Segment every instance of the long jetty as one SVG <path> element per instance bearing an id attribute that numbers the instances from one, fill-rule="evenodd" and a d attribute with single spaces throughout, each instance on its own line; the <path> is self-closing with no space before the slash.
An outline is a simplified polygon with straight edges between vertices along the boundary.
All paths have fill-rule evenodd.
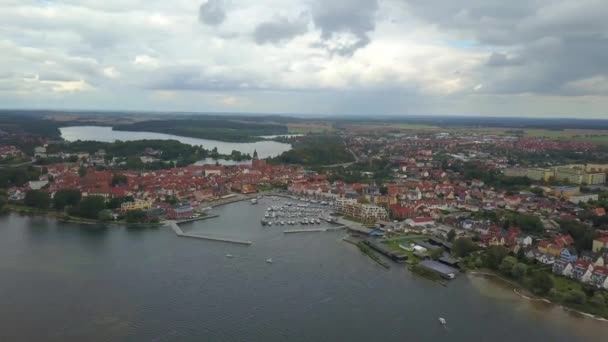
<path id="1" fill-rule="evenodd" d="M 297 233 L 316 232 L 322 232 L 333 231 L 343 229 L 348 227 L 344 226 L 340 226 L 338 227 L 321 228 L 307 229 L 292 229 L 283 231 L 283 233 Z"/>
<path id="2" fill-rule="evenodd" d="M 187 223 L 205 220 L 218 217 L 220 216 L 217 214 L 212 214 L 214 215 L 210 215 L 187 219 L 176 221 L 177 224 Z"/>
<path id="3" fill-rule="evenodd" d="M 231 243 L 238 244 L 246 245 L 250 245 L 254 242 L 249 241 L 227 238 L 217 237 L 206 235 L 194 234 L 188 233 L 184 233 L 176 221 L 168 221 L 166 222 L 169 226 L 175 233 L 177 235 L 181 237 L 195 238 L 200 239 L 212 241 Z"/>

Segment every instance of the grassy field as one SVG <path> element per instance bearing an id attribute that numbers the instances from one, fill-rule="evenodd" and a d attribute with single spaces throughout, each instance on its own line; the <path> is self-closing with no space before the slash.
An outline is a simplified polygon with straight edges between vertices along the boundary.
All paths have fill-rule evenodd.
<path id="1" fill-rule="evenodd" d="M 534 138 L 543 138 L 561 140 L 565 139 L 569 140 L 585 142 L 590 142 L 600 144 L 608 144 L 608 131 L 602 130 L 586 130 L 574 129 L 556 130 L 534 129 L 524 129 L 524 136 Z"/>
<path id="2" fill-rule="evenodd" d="M 401 244 L 406 246 L 413 242 L 414 240 L 418 239 L 427 238 L 423 235 L 407 235 L 405 236 L 401 236 L 394 238 L 384 240 L 383 243 L 389 248 L 394 251 L 397 251 L 404 254 L 408 256 L 408 263 L 417 263 L 420 259 L 412 253 L 414 252 L 403 250 L 399 245 Z"/>
<path id="3" fill-rule="evenodd" d="M 391 124 L 388 126 L 405 130 L 441 130 L 442 128 L 435 126 L 423 124 L 417 124 L 402 123 L 398 124 Z"/>

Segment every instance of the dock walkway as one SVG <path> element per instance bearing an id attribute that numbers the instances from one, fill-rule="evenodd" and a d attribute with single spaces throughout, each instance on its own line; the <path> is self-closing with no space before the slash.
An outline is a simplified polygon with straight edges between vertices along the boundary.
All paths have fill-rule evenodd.
<path id="1" fill-rule="evenodd" d="M 334 231 L 342 229 L 347 228 L 346 226 L 340 226 L 338 227 L 321 228 L 307 229 L 292 229 L 283 231 L 283 233 L 296 233 L 315 232 L 321 232 Z"/>
<path id="2" fill-rule="evenodd" d="M 206 235 L 194 234 L 188 233 L 184 233 L 182 229 L 181 229 L 176 221 L 166 221 L 167 225 L 174 231 L 177 236 L 184 237 L 195 238 L 212 241 L 231 243 L 237 244 L 250 245 L 254 243 L 252 241 L 248 241 L 228 238 L 217 237 Z"/>

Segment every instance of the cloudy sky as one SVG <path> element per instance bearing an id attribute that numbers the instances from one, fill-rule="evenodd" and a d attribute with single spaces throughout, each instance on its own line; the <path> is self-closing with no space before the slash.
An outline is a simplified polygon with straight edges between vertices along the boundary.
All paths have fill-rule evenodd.
<path id="1" fill-rule="evenodd" d="M 47 108 L 147 110 L 386 115 L 410 114 L 547 116 L 608 118 L 608 0 L 198 0 L 0 0 L 0 108 Z"/>

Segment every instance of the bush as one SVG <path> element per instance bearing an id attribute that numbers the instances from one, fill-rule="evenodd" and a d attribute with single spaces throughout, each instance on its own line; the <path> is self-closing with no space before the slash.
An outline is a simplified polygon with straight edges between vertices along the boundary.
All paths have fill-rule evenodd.
<path id="1" fill-rule="evenodd" d="M 590 298 L 589 302 L 593 305 L 597 307 L 602 307 L 606 305 L 606 300 L 604 296 L 598 291 Z"/>
<path id="2" fill-rule="evenodd" d="M 98 213 L 98 219 L 101 221 L 109 221 L 113 220 L 113 218 L 112 211 L 108 209 L 104 209 Z"/>
<path id="3" fill-rule="evenodd" d="M 586 303 L 586 297 L 585 293 L 579 290 L 569 290 L 566 294 L 564 300 L 569 303 L 573 304 L 577 304 L 581 305 Z"/>
<path id="4" fill-rule="evenodd" d="M 526 264 L 522 263 L 516 263 L 512 268 L 510 273 L 513 278 L 517 279 L 521 279 L 526 274 L 527 270 L 528 269 Z"/>
<path id="5" fill-rule="evenodd" d="M 541 271 L 537 271 L 532 274 L 530 281 L 530 286 L 533 292 L 540 295 L 543 295 L 549 292 L 553 288 L 554 284 L 553 280 L 550 275 L 545 272 Z"/>
<path id="6" fill-rule="evenodd" d="M 503 274 L 509 276 L 511 275 L 511 272 L 514 267 L 517 263 L 517 259 L 511 256 L 508 256 L 504 257 L 499 266 L 499 271 Z"/>

